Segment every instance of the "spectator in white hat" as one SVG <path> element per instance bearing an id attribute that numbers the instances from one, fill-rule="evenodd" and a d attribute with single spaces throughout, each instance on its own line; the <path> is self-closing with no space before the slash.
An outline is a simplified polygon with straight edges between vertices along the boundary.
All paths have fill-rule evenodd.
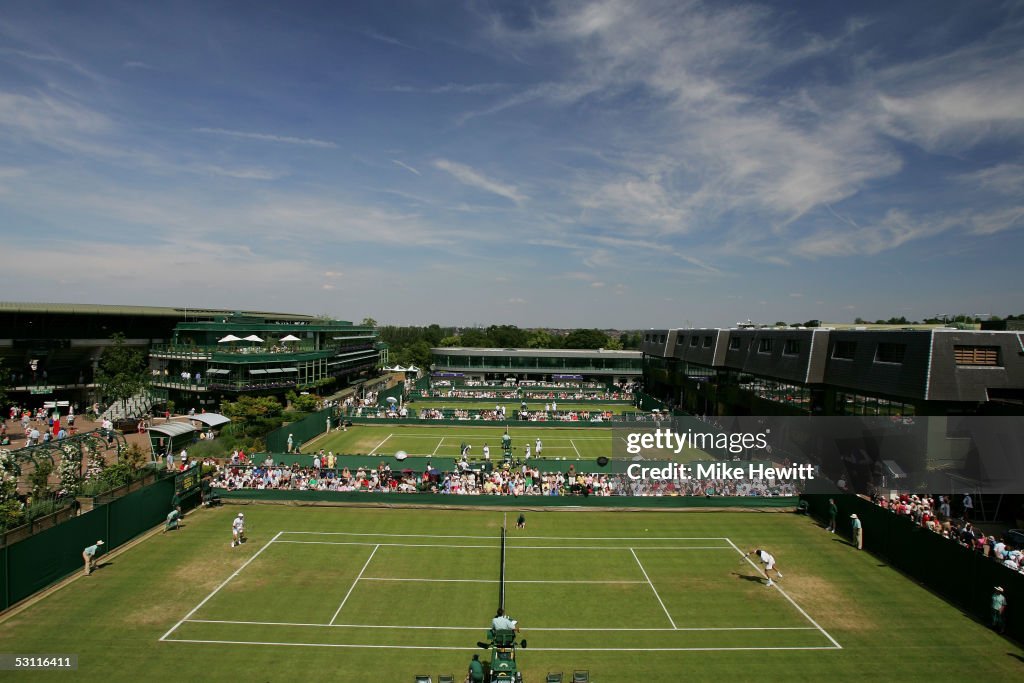
<path id="1" fill-rule="evenodd" d="M 863 549 L 863 531 L 861 522 L 856 514 L 852 514 L 850 515 L 853 533 L 853 543 L 858 550 Z"/>

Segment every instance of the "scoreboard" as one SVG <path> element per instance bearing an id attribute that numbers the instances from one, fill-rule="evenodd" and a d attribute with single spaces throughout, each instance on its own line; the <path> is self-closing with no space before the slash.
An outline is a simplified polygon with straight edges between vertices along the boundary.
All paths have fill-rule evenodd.
<path id="1" fill-rule="evenodd" d="M 191 495 L 199 490 L 201 482 L 201 465 L 197 464 L 192 467 L 175 476 L 175 491 L 179 496 L 184 497 Z"/>

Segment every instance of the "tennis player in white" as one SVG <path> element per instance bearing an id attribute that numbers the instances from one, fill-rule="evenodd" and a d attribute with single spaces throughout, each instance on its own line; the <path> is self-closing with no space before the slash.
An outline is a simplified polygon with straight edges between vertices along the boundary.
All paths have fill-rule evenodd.
<path id="1" fill-rule="evenodd" d="M 761 562 L 765 565 L 764 569 L 764 573 L 767 578 L 767 586 L 772 586 L 773 584 L 771 577 L 770 572 L 774 571 L 779 579 L 784 577 L 776 567 L 776 561 L 773 555 L 762 549 L 756 549 L 750 551 L 746 556 L 756 555 Z"/>
<path id="2" fill-rule="evenodd" d="M 239 513 L 232 523 L 232 540 L 231 547 L 233 548 L 241 544 L 244 538 L 244 513 Z"/>

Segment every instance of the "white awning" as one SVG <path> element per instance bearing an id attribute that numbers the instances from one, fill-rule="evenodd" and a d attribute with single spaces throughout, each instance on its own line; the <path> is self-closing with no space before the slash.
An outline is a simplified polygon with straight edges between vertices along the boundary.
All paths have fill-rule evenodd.
<path id="1" fill-rule="evenodd" d="M 262 369 L 251 369 L 250 368 L 249 373 L 253 375 L 258 375 L 267 374 L 267 371 Z"/>
<path id="2" fill-rule="evenodd" d="M 279 368 L 269 368 L 265 371 L 269 374 L 279 374 L 283 372 L 283 370 Z"/>
<path id="3" fill-rule="evenodd" d="M 285 367 L 280 369 L 281 372 L 298 372 L 298 368 L 296 367 Z"/>
<path id="4" fill-rule="evenodd" d="M 160 434 L 169 437 L 173 437 L 198 431 L 194 426 L 186 422 L 170 422 L 148 427 L 148 432 Z"/>
<path id="5" fill-rule="evenodd" d="M 190 416 L 189 419 L 201 422 L 209 427 L 215 427 L 232 422 L 228 417 L 217 413 L 203 413 Z"/>
<path id="6" fill-rule="evenodd" d="M 230 370 L 226 369 L 218 368 L 209 368 L 206 370 L 207 374 L 230 374 Z"/>

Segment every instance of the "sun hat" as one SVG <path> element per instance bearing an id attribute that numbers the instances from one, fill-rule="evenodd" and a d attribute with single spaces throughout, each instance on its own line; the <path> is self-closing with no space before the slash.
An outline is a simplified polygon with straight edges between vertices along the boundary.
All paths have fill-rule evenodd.
<path id="1" fill-rule="evenodd" d="M 851 514 L 850 517 L 852 519 L 856 519 L 857 517 L 857 515 L 855 514 Z"/>
<path id="2" fill-rule="evenodd" d="M 98 540 L 96 544 L 97 545 L 103 545 L 104 543 L 104 541 L 102 540 Z"/>

